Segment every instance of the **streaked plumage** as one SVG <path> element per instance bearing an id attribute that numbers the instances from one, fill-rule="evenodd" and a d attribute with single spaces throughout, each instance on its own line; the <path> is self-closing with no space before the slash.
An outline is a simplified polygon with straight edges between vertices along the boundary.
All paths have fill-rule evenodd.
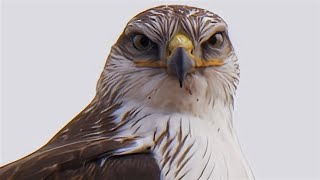
<path id="1" fill-rule="evenodd" d="M 1 179 L 154 179 L 192 179 L 230 179 L 234 180 L 253 179 L 251 172 L 247 165 L 237 142 L 232 125 L 233 101 L 239 77 L 239 68 L 235 54 L 227 33 L 227 25 L 219 16 L 206 10 L 187 6 L 160 6 L 146 11 L 139 14 L 130 21 L 117 42 L 112 48 L 104 69 L 98 82 L 96 96 L 89 105 L 45 145 L 33 154 L 0 168 L 0 175 Z"/>

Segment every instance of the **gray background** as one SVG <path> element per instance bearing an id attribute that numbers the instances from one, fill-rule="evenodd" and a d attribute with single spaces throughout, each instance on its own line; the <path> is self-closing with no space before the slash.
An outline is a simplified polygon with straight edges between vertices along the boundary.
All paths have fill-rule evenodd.
<path id="1" fill-rule="evenodd" d="M 234 123 L 243 150 L 257 179 L 320 179 L 319 113 L 320 109 L 320 54 L 320 15 L 319 0 L 292 0 L 238 1 L 234 0 L 194 1 L 142 1 L 72 0 L 5 0 L 2 4 L 2 28 L 1 89 L 1 111 L 0 166 L 33 152 L 43 145 L 61 128 L 88 104 L 94 95 L 96 82 L 103 67 L 111 45 L 115 42 L 128 20 L 133 16 L 143 10 L 161 4 L 188 4 L 208 9 L 222 16 L 228 22 L 230 35 L 239 57 L 241 72 L 240 85 L 238 90 Z"/>

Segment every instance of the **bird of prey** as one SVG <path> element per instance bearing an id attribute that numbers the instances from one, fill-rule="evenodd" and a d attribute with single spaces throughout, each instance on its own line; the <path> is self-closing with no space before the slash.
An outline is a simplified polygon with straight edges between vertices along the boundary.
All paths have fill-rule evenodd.
<path id="1" fill-rule="evenodd" d="M 0 179 L 85 179 L 128 180 L 183 180 L 211 179 L 233 180 L 254 179 L 251 171 L 247 164 L 237 141 L 232 124 L 232 115 L 234 107 L 234 98 L 239 79 L 239 67 L 235 53 L 227 32 L 227 26 L 223 19 L 210 11 L 195 7 L 175 5 L 168 5 L 155 7 L 140 13 L 130 20 L 117 41 L 112 47 L 105 66 L 97 84 L 96 95 L 89 105 L 72 120 L 45 145 L 33 153 L 19 160 L 4 166 L 0 170 Z"/>

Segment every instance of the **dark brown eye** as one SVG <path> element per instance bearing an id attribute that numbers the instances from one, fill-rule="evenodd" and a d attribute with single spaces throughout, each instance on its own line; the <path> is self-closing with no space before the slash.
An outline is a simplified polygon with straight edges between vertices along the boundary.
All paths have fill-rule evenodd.
<path id="1" fill-rule="evenodd" d="M 152 42 L 147 36 L 139 34 L 137 36 L 136 34 L 133 38 L 133 44 L 136 49 L 140 51 L 144 51 L 149 49 L 152 46 Z"/>
<path id="2" fill-rule="evenodd" d="M 207 40 L 209 41 L 207 41 L 209 45 L 215 47 L 219 47 L 223 44 L 224 40 L 224 38 L 222 34 L 221 33 L 217 33 L 213 35 Z"/>

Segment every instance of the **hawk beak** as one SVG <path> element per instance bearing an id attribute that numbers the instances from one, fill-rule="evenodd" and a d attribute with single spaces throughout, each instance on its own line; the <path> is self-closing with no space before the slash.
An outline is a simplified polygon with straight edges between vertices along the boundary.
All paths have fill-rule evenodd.
<path id="1" fill-rule="evenodd" d="M 169 72 L 176 76 L 178 78 L 181 89 L 186 76 L 186 75 L 192 71 L 193 67 L 193 62 L 189 55 L 183 47 L 177 47 L 173 52 L 168 61 L 168 68 Z"/>
<path id="2" fill-rule="evenodd" d="M 167 62 L 168 72 L 176 76 L 179 82 L 181 88 L 182 88 L 185 78 L 187 74 L 193 71 L 195 65 L 195 61 L 191 59 L 193 58 L 191 53 L 193 49 L 193 45 L 190 39 L 184 35 L 180 34 L 176 34 L 169 43 L 168 50 L 169 48 L 169 54 L 170 54 Z"/>

